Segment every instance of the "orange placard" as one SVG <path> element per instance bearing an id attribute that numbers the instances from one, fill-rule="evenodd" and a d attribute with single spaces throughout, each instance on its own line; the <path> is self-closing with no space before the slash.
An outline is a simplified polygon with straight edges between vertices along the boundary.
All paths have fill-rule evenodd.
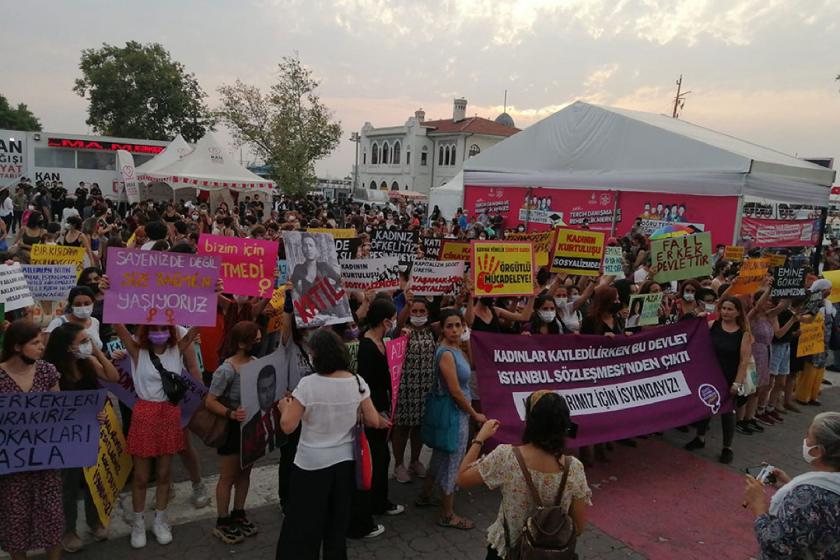
<path id="1" fill-rule="evenodd" d="M 729 295 L 752 295 L 759 289 L 768 273 L 769 262 L 767 258 L 747 259 L 741 265 L 738 277 L 735 278 L 729 290 Z"/>

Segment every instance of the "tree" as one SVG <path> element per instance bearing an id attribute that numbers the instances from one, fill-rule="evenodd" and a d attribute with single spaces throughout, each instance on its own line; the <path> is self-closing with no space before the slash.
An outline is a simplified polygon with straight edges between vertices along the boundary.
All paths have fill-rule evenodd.
<path id="1" fill-rule="evenodd" d="M 245 84 L 238 80 L 234 84 L 220 86 L 221 105 L 217 112 L 222 122 L 230 126 L 238 143 L 251 145 L 271 169 L 270 176 L 288 195 L 303 196 L 316 181 L 314 162 L 330 154 L 338 144 L 342 131 L 340 122 L 332 122 L 332 112 L 322 103 L 315 91 L 320 83 L 312 77 L 312 72 L 303 66 L 297 57 L 284 57 L 280 64 L 278 80 L 265 95 L 257 87 Z"/>
<path id="2" fill-rule="evenodd" d="M 105 135 L 162 140 L 170 139 L 180 133 L 189 141 L 197 141 L 214 124 L 204 100 L 206 95 L 192 73 L 187 73 L 181 63 L 172 60 L 168 51 L 158 43 L 143 45 L 131 40 L 123 48 L 106 44 L 99 49 L 86 49 L 82 51 L 80 66 L 83 77 L 75 81 L 74 92 L 89 99 L 88 118 L 86 122 L 97 132 Z"/>
<path id="3" fill-rule="evenodd" d="M 39 119 L 28 109 L 27 105 L 20 103 L 14 109 L 10 104 L 6 97 L 0 94 L 0 128 L 21 131 L 42 131 L 42 126 Z"/>

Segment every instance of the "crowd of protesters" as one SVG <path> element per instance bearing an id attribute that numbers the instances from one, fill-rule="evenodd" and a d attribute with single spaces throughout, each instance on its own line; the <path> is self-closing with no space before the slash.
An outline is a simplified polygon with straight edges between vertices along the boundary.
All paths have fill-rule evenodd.
<path id="1" fill-rule="evenodd" d="M 624 276 L 579 277 L 538 270 L 532 296 L 521 298 L 472 297 L 470 281 L 456 296 L 415 297 L 407 283 L 411 264 L 402 273 L 400 290 L 349 294 L 354 322 L 309 330 L 296 327 L 290 297 L 280 312 L 260 298 L 233 296 L 219 286 L 218 324 L 200 328 L 108 324 L 103 321 L 103 299 L 108 297 L 107 247 L 125 247 L 156 251 L 195 253 L 201 233 L 282 241 L 282 232 L 318 228 L 354 228 L 361 241 L 356 257 L 367 257 L 375 229 L 417 230 L 421 238 L 504 239 L 507 232 L 524 232 L 527 224 L 507 222 L 497 214 L 443 216 L 439 209 L 403 199 L 381 207 L 350 201 L 336 204 L 316 195 L 298 199 L 239 194 L 235 202 L 210 205 L 206 199 L 122 204 L 105 198 L 97 184 L 73 186 L 23 182 L 11 191 L 0 191 L 0 249 L 6 261 L 29 262 L 32 246 L 40 243 L 85 247 L 85 268 L 61 313 L 39 326 L 30 308 L 7 313 L 0 369 L 0 393 L 93 389 L 116 375 L 111 359 L 130 356 L 138 402 L 131 411 L 120 409 L 133 460 L 131 547 L 146 546 L 146 489 L 155 478 L 153 536 L 163 545 L 174 539 L 167 515 L 173 457 L 180 456 L 193 480 L 193 505 L 203 508 L 209 501 L 189 432 L 180 428 L 178 409 L 166 400 L 158 370 L 185 371 L 209 386 L 208 409 L 231 423 L 228 438 L 218 449 L 221 472 L 215 494 L 218 517 L 213 534 L 227 544 L 237 544 L 260 530 L 244 512 L 251 471 L 240 467 L 241 368 L 279 344 L 292 354 L 289 395 L 278 404 L 285 444 L 280 446 L 279 491 L 284 513 L 276 557 L 297 559 L 346 557 L 346 538 L 374 538 L 388 529 L 382 519 L 403 513 L 406 506 L 389 500 L 389 475 L 399 484 L 423 480 L 412 507 L 439 507 L 438 526 L 469 531 L 475 522 L 455 512 L 458 488 L 480 485 L 502 489 L 502 506 L 487 535 L 488 559 L 507 555 L 506 522 L 514 540 L 535 505 L 516 461 L 541 474 L 537 491 L 547 501 L 565 484 L 562 504 L 582 533 L 591 496 L 583 467 L 609 460 L 611 442 L 573 451 L 565 437 L 571 420 L 564 398 L 541 390 L 529 396 L 522 447 L 500 446 L 482 458 L 482 448 L 500 424 L 483 413 L 468 340 L 472 331 L 525 335 L 625 336 L 657 326 L 628 325 L 630 295 L 663 292 L 659 326 L 698 317 L 707 319 L 716 357 L 737 403 L 735 412 L 720 414 L 723 434 L 720 462 L 732 462 L 740 437 L 772 437 L 773 426 L 808 407 L 818 407 L 834 331 L 840 327 L 840 313 L 828 299 L 832 285 L 809 268 L 806 289 L 825 298 L 818 312 L 804 309 L 806 298 L 772 300 L 770 277 L 755 294 L 730 295 L 739 264 L 725 260 L 719 247 L 711 276 L 675 282 L 656 283 L 648 236 L 637 227 L 606 242 L 622 248 Z M 51 560 L 83 547 L 76 526 L 77 499 L 87 497 L 79 469 L 0 476 L 0 547 L 18 560 L 29 550 L 46 549 Z M 755 490 L 748 490 L 765 559 L 786 557 L 765 550 L 807 551 L 817 558 L 837 558 L 840 552 L 836 529 L 840 513 L 840 492 L 822 487 L 814 517 L 822 521 L 806 527 L 763 506 Z M 455 453 L 434 452 L 428 465 L 421 461 L 424 403 L 430 391 L 449 395 L 460 413 Z M 816 421 L 806 437 L 807 461 L 835 475 L 840 465 L 840 425 L 834 417 Z M 371 450 L 373 478 L 370 491 L 357 490 L 354 483 L 352 433 L 361 413 Z M 396 410 L 391 410 L 390 385 L 384 340 L 404 333 L 409 338 Z M 802 358 L 795 352 L 802 322 L 825 321 L 826 351 Z M 684 428 L 688 450 L 703 448 L 710 418 Z M 108 537 L 87 500 L 87 522 L 97 541 Z M 271 336 L 266 326 L 275 312 L 284 314 L 280 336 Z M 750 367 L 757 371 L 757 389 L 746 396 L 742 390 Z M 107 355 L 102 348 L 114 339 L 123 342 L 120 355 Z M 357 363 L 351 363 L 345 344 L 358 342 Z M 825 256 L 830 264 L 839 257 L 831 246 Z M 615 443 L 636 447 L 634 438 Z"/>

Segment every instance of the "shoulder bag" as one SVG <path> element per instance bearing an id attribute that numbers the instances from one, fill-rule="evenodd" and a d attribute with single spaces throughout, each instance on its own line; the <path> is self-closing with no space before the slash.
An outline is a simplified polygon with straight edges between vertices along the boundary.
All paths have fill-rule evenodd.
<path id="1" fill-rule="evenodd" d="M 183 398 L 187 391 L 187 383 L 180 374 L 175 373 L 165 369 L 162 365 L 158 356 L 153 350 L 149 349 L 148 352 L 152 363 L 159 373 L 162 381 L 163 390 L 171 404 L 178 405 Z"/>
<path id="2" fill-rule="evenodd" d="M 353 430 L 353 446 L 355 465 L 356 485 L 358 490 L 365 491 L 369 491 L 372 486 L 372 474 L 373 476 L 371 449 L 365 432 L 362 409 L 360 404 L 357 410 L 357 420 Z M 358 375 L 355 375 L 359 388 L 360 393 L 363 393 Z"/>
<path id="3" fill-rule="evenodd" d="M 437 379 L 435 385 L 426 397 L 424 414 L 421 429 L 421 438 L 424 444 L 433 449 L 448 453 L 453 453 L 458 449 L 459 429 L 461 412 L 454 400 L 449 393 L 442 390 L 440 379 L 439 358 L 435 365 Z"/>
<path id="4" fill-rule="evenodd" d="M 190 420 L 188 427 L 192 432 L 202 440 L 204 444 L 210 447 L 217 448 L 221 447 L 227 441 L 230 424 L 230 419 L 224 416 L 220 416 L 209 410 L 206 405 L 207 394 L 205 395 L 201 404 Z M 217 397 L 217 401 L 227 408 L 230 408 L 229 395 L 233 380 L 231 384 L 227 387 L 222 395 Z M 239 375 L 232 363 L 230 364 L 236 375 Z"/>

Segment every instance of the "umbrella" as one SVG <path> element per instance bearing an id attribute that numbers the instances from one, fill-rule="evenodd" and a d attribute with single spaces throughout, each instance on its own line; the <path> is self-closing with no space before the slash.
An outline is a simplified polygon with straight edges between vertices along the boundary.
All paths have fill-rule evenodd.
<path id="1" fill-rule="evenodd" d="M 658 239 L 676 237 L 697 233 L 698 229 L 690 225 L 668 224 L 653 232 L 650 236 L 650 239 Z"/>

